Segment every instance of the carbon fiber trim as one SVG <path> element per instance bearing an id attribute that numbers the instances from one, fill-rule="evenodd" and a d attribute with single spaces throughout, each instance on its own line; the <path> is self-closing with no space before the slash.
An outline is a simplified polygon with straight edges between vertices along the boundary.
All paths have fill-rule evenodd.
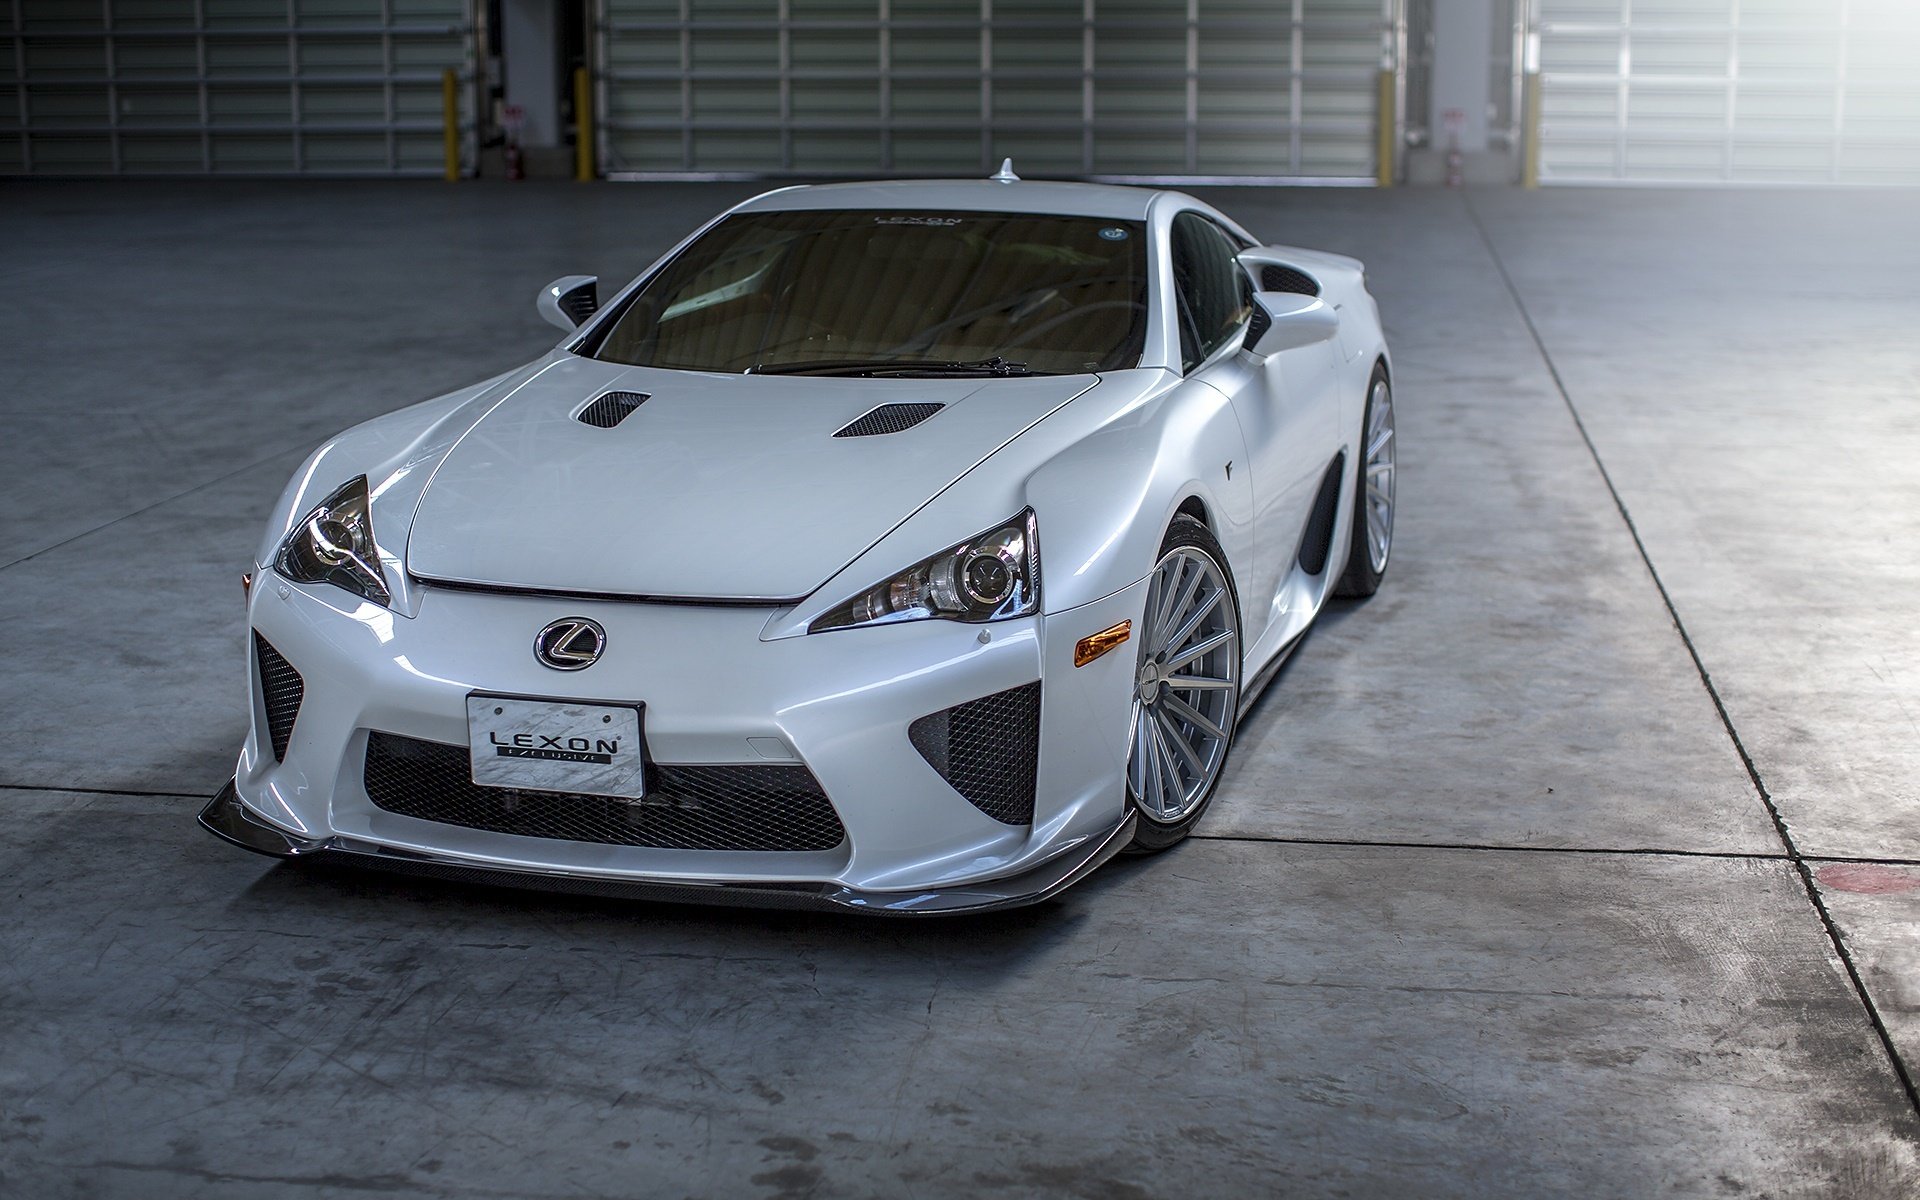
<path id="1" fill-rule="evenodd" d="M 611 428 L 619 424 L 650 398 L 650 394 L 616 391 L 601 395 L 583 409 L 577 419 L 583 423 L 601 428 Z"/>
<path id="2" fill-rule="evenodd" d="M 867 437 L 897 433 L 911 428 L 930 418 L 945 406 L 939 403 L 890 403 L 881 405 L 858 418 L 833 434 L 835 438 Z"/>
<path id="3" fill-rule="evenodd" d="M 245 809 L 231 780 L 197 815 L 200 826 L 233 845 L 270 857 L 428 876 L 458 882 L 535 890 L 684 903 L 852 911 L 875 916 L 932 916 L 957 915 L 1030 905 L 1049 899 L 1086 876 L 1131 844 L 1138 824 L 1138 814 L 1129 808 L 1116 826 L 1103 834 L 1071 841 L 1061 853 L 1018 874 L 935 890 L 917 889 L 901 892 L 869 892 L 828 882 L 713 883 L 586 876 L 481 865 L 337 838 L 303 839 L 270 825 Z"/>

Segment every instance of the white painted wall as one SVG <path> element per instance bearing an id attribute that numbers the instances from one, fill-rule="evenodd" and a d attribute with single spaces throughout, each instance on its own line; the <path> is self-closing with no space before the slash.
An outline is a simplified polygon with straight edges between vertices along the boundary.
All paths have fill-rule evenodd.
<path id="1" fill-rule="evenodd" d="M 526 147 L 556 146 L 560 141 L 559 89 L 556 38 L 557 18 L 555 0 L 502 0 L 502 46 L 505 104 L 522 108 L 525 114 L 519 143 Z"/>
<path id="2" fill-rule="evenodd" d="M 1433 149 L 1444 154 L 1449 148 L 1449 137 L 1457 131 L 1459 150 L 1468 155 L 1488 149 L 1489 80 L 1492 67 L 1493 0 L 1434 0 L 1434 46 L 1431 99 Z M 1449 122 L 1448 113 L 1458 113 L 1457 120 Z"/>

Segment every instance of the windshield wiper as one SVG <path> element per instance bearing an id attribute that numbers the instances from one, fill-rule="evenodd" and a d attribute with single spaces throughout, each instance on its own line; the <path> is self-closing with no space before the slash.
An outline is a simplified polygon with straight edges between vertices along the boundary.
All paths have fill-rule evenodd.
<path id="1" fill-rule="evenodd" d="M 1028 369 L 1026 363 L 1010 362 L 998 356 L 967 362 L 933 360 L 885 359 L 816 360 L 778 364 L 756 364 L 743 372 L 754 374 L 810 374 L 867 377 L 912 374 L 921 375 L 1021 377 L 1051 374 Z"/>

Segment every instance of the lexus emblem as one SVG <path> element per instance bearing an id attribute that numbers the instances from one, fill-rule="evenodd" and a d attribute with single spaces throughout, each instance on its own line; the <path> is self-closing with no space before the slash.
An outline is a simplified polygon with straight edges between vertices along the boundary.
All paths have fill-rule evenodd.
<path id="1" fill-rule="evenodd" d="M 570 671 L 584 669 L 597 661 L 604 649 L 606 638 L 604 629 L 595 620 L 573 617 L 554 621 L 543 628 L 534 640 L 535 657 L 544 665 L 555 670 Z"/>

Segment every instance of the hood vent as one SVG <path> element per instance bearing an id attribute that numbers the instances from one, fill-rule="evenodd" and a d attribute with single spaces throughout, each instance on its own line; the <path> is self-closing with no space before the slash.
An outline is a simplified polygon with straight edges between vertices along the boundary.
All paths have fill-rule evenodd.
<path id="1" fill-rule="evenodd" d="M 833 436 L 837 438 L 865 437 L 897 433 L 911 428 L 930 418 L 945 406 L 939 403 L 888 403 L 875 408 L 838 431 Z"/>
<path id="2" fill-rule="evenodd" d="M 628 392 L 609 392 L 595 399 L 579 413 L 577 419 L 583 423 L 602 428 L 611 428 L 617 425 L 650 398 L 648 394 Z"/>
<path id="3" fill-rule="evenodd" d="M 1261 268 L 1261 290 L 1317 296 L 1322 292 L 1319 284 L 1308 274 L 1292 267 L 1276 264 L 1267 264 Z"/>

